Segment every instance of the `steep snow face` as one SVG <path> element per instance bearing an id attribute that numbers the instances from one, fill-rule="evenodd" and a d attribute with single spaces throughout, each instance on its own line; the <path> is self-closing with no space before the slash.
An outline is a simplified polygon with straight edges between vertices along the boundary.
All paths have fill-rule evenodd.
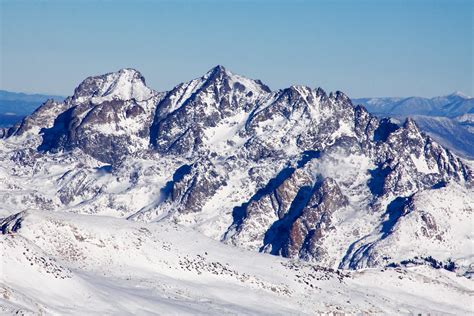
<path id="1" fill-rule="evenodd" d="M 301 262 L 249 252 L 226 246 L 189 229 L 168 222 L 154 223 L 139 223 L 107 217 L 77 215 L 59 212 L 25 211 L 0 221 L 0 243 L 5 255 L 1 256 L 0 288 L 2 292 L 0 307 L 3 314 L 17 314 L 21 313 L 89 315 L 118 314 L 178 314 L 182 315 L 213 314 L 313 315 L 321 313 L 382 314 L 410 315 L 415 313 L 453 315 L 473 313 L 472 304 L 466 304 L 473 290 L 472 281 L 447 271 L 424 267 L 376 269 L 351 272 L 333 270 Z"/>
<path id="2" fill-rule="evenodd" d="M 144 77 L 137 71 L 133 69 L 127 68 L 119 70 L 119 71 L 98 76 L 90 77 L 84 80 L 75 90 L 73 97 L 73 101 L 77 103 L 87 102 L 91 102 L 95 104 L 101 103 L 105 101 L 120 100 L 126 100 L 145 101 L 151 98 L 154 94 L 153 90 L 152 90 L 146 86 Z"/>
<path id="3" fill-rule="evenodd" d="M 273 91 L 257 80 L 247 79 L 218 66 L 200 78 L 179 85 L 167 93 L 152 92 L 150 99 L 143 100 L 127 87 L 145 84 L 138 73 L 129 70 L 88 79 L 76 89 L 76 95 L 60 104 L 52 104 L 52 112 L 41 109 L 47 123 L 40 136 L 34 135 L 41 145 L 26 142 L 22 136 L 15 134 L 0 143 L 2 164 L 0 174 L 6 185 L 0 189 L 0 200 L 5 214 L 30 208 L 121 217 L 136 221 L 169 221 L 192 227 L 212 238 L 244 248 L 313 262 L 332 268 L 398 265 L 413 258 L 400 256 L 384 261 L 378 257 L 390 257 L 391 247 L 381 247 L 386 242 L 397 243 L 386 233 L 405 229 L 402 215 L 410 209 L 414 198 L 425 191 L 428 195 L 452 184 L 452 195 L 465 191 L 466 203 L 472 202 L 472 167 L 422 133 L 411 118 L 402 124 L 390 119 L 379 120 L 360 106 L 354 106 L 343 92 L 327 93 L 321 89 L 299 86 Z M 457 256 L 455 270 L 468 265 Z M 419 239 L 416 230 L 407 230 L 408 238 Z M 459 213 L 457 204 L 451 204 L 450 212 Z M 47 120 L 46 112 L 57 117 Z M 375 255 L 367 250 L 372 243 Z M 472 218 L 472 212 L 466 212 L 467 218 Z M 463 244 L 469 238 L 462 234 Z"/>
<path id="4" fill-rule="evenodd" d="M 370 267 L 383 265 L 396 266 L 405 266 L 425 264 L 452 270 L 469 277 L 472 275 L 472 251 L 468 250 L 474 246 L 472 240 L 472 231 L 474 204 L 472 197 L 472 191 L 453 183 L 441 188 L 431 191 L 418 192 L 408 198 L 398 198 L 392 201 L 384 215 L 384 221 L 380 227 L 358 241 L 353 245 L 341 264 L 341 267 L 350 268 Z"/>

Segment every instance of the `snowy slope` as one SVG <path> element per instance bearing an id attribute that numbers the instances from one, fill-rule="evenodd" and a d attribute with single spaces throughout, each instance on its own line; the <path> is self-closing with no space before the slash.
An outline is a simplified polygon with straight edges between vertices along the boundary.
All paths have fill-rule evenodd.
<path id="1" fill-rule="evenodd" d="M 169 223 L 137 223 L 113 218 L 38 211 L 28 211 L 14 215 L 0 224 L 5 234 L 1 236 L 2 250 L 10 255 L 2 256 L 0 285 L 3 293 L 0 305 L 4 313 L 27 312 L 54 314 L 127 314 L 269 314 L 315 314 L 322 312 L 414 314 L 419 313 L 466 314 L 474 312 L 472 305 L 466 304 L 473 289 L 473 282 L 445 271 L 423 267 L 402 269 L 364 270 L 357 272 L 340 272 L 281 258 L 257 254 L 229 247 L 205 237 L 194 231 Z"/>

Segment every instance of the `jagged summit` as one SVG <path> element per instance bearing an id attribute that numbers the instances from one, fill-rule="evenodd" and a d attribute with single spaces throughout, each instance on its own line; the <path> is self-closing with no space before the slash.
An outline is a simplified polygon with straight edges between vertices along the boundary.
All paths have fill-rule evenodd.
<path id="1" fill-rule="evenodd" d="M 241 88 L 243 88 L 238 85 L 242 85 L 250 90 L 254 90 L 258 92 L 262 91 L 268 93 L 272 90 L 259 79 L 251 79 L 241 75 L 235 73 L 229 70 L 225 67 L 221 65 L 217 65 L 209 70 L 202 78 L 209 82 L 221 81 L 232 85 L 235 84 Z"/>
<path id="2" fill-rule="evenodd" d="M 100 101 L 111 100 L 115 99 L 128 100 L 134 99 L 138 101 L 141 101 L 149 99 L 154 91 L 146 86 L 145 79 L 139 71 L 131 68 L 123 68 L 118 71 L 96 76 L 86 78 L 74 91 L 73 100 L 79 102 L 94 98 L 100 98 Z"/>
<path id="3" fill-rule="evenodd" d="M 268 93 L 274 92 L 268 86 L 258 79 L 250 79 L 244 76 L 239 75 L 229 70 L 224 65 L 217 65 L 208 71 L 207 71 L 205 75 L 200 77 L 208 82 L 225 81 L 233 83 L 237 83 L 238 88 L 240 83 L 245 85 L 243 86 L 258 91 L 263 90 L 263 92 Z M 291 85 L 288 87 L 275 92 L 280 94 L 297 93 L 306 96 L 314 91 L 315 95 L 321 97 L 327 97 L 352 104 L 351 99 L 341 91 L 330 92 L 328 95 L 322 87 L 318 87 L 314 89 L 305 85 Z"/>
<path id="4" fill-rule="evenodd" d="M 346 94 L 341 91 L 337 90 L 339 91 L 329 93 L 331 94 L 328 96 L 337 100 L 337 101 L 346 102 L 352 105 L 352 101 L 351 100 Z"/>
<path id="5" fill-rule="evenodd" d="M 218 75 L 231 75 L 233 74 L 224 67 L 225 66 L 220 65 L 216 65 L 216 66 L 212 68 L 207 72 L 206 73 L 204 77 L 210 77 Z"/>
<path id="6" fill-rule="evenodd" d="M 460 91 L 454 91 L 454 92 L 448 95 L 448 97 L 459 97 L 463 99 L 471 99 L 471 96 L 468 95 Z"/>

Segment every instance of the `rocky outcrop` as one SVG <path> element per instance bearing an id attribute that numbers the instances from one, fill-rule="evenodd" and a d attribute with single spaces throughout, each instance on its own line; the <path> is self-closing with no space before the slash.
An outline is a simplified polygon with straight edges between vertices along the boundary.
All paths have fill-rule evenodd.
<path id="1" fill-rule="evenodd" d="M 25 118 L 21 124 L 12 134 L 20 136 L 28 132 L 39 132 L 42 136 L 42 140 L 37 150 L 44 152 L 55 152 L 71 150 L 77 148 L 101 161 L 109 163 L 119 160 L 125 156 L 147 148 L 152 115 L 160 95 L 147 87 L 143 77 L 138 71 L 131 69 L 123 69 L 118 72 L 87 78 L 76 88 L 73 96 L 60 103 L 52 101 L 48 101 L 29 117 Z"/>
<path id="2" fill-rule="evenodd" d="M 150 132 L 150 141 L 154 148 L 160 152 L 184 155 L 198 151 L 203 147 L 204 129 L 215 127 L 224 119 L 235 115 L 241 112 L 248 113 L 254 108 L 260 98 L 270 93 L 270 89 L 259 81 L 247 79 L 231 73 L 221 66 L 217 66 L 209 71 L 205 76 L 187 83 L 181 84 L 168 93 L 158 105 Z"/>

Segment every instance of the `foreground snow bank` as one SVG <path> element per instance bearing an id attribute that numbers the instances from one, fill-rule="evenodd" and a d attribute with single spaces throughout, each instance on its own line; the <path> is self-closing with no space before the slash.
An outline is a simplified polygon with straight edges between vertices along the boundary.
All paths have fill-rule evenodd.
<path id="1" fill-rule="evenodd" d="M 278 257 L 250 252 L 224 245 L 187 228 L 168 223 L 139 223 L 113 218 L 38 211 L 27 211 L 0 220 L 2 232 L 0 239 L 2 254 L 0 270 L 0 310 L 2 314 L 13 314 L 18 312 L 38 314 L 181 314 L 314 314 L 326 312 L 411 314 L 415 313 L 470 314 L 474 312 L 471 300 L 473 281 L 444 270 L 436 270 L 426 266 L 402 269 L 371 269 L 356 271 L 335 271 Z"/>

